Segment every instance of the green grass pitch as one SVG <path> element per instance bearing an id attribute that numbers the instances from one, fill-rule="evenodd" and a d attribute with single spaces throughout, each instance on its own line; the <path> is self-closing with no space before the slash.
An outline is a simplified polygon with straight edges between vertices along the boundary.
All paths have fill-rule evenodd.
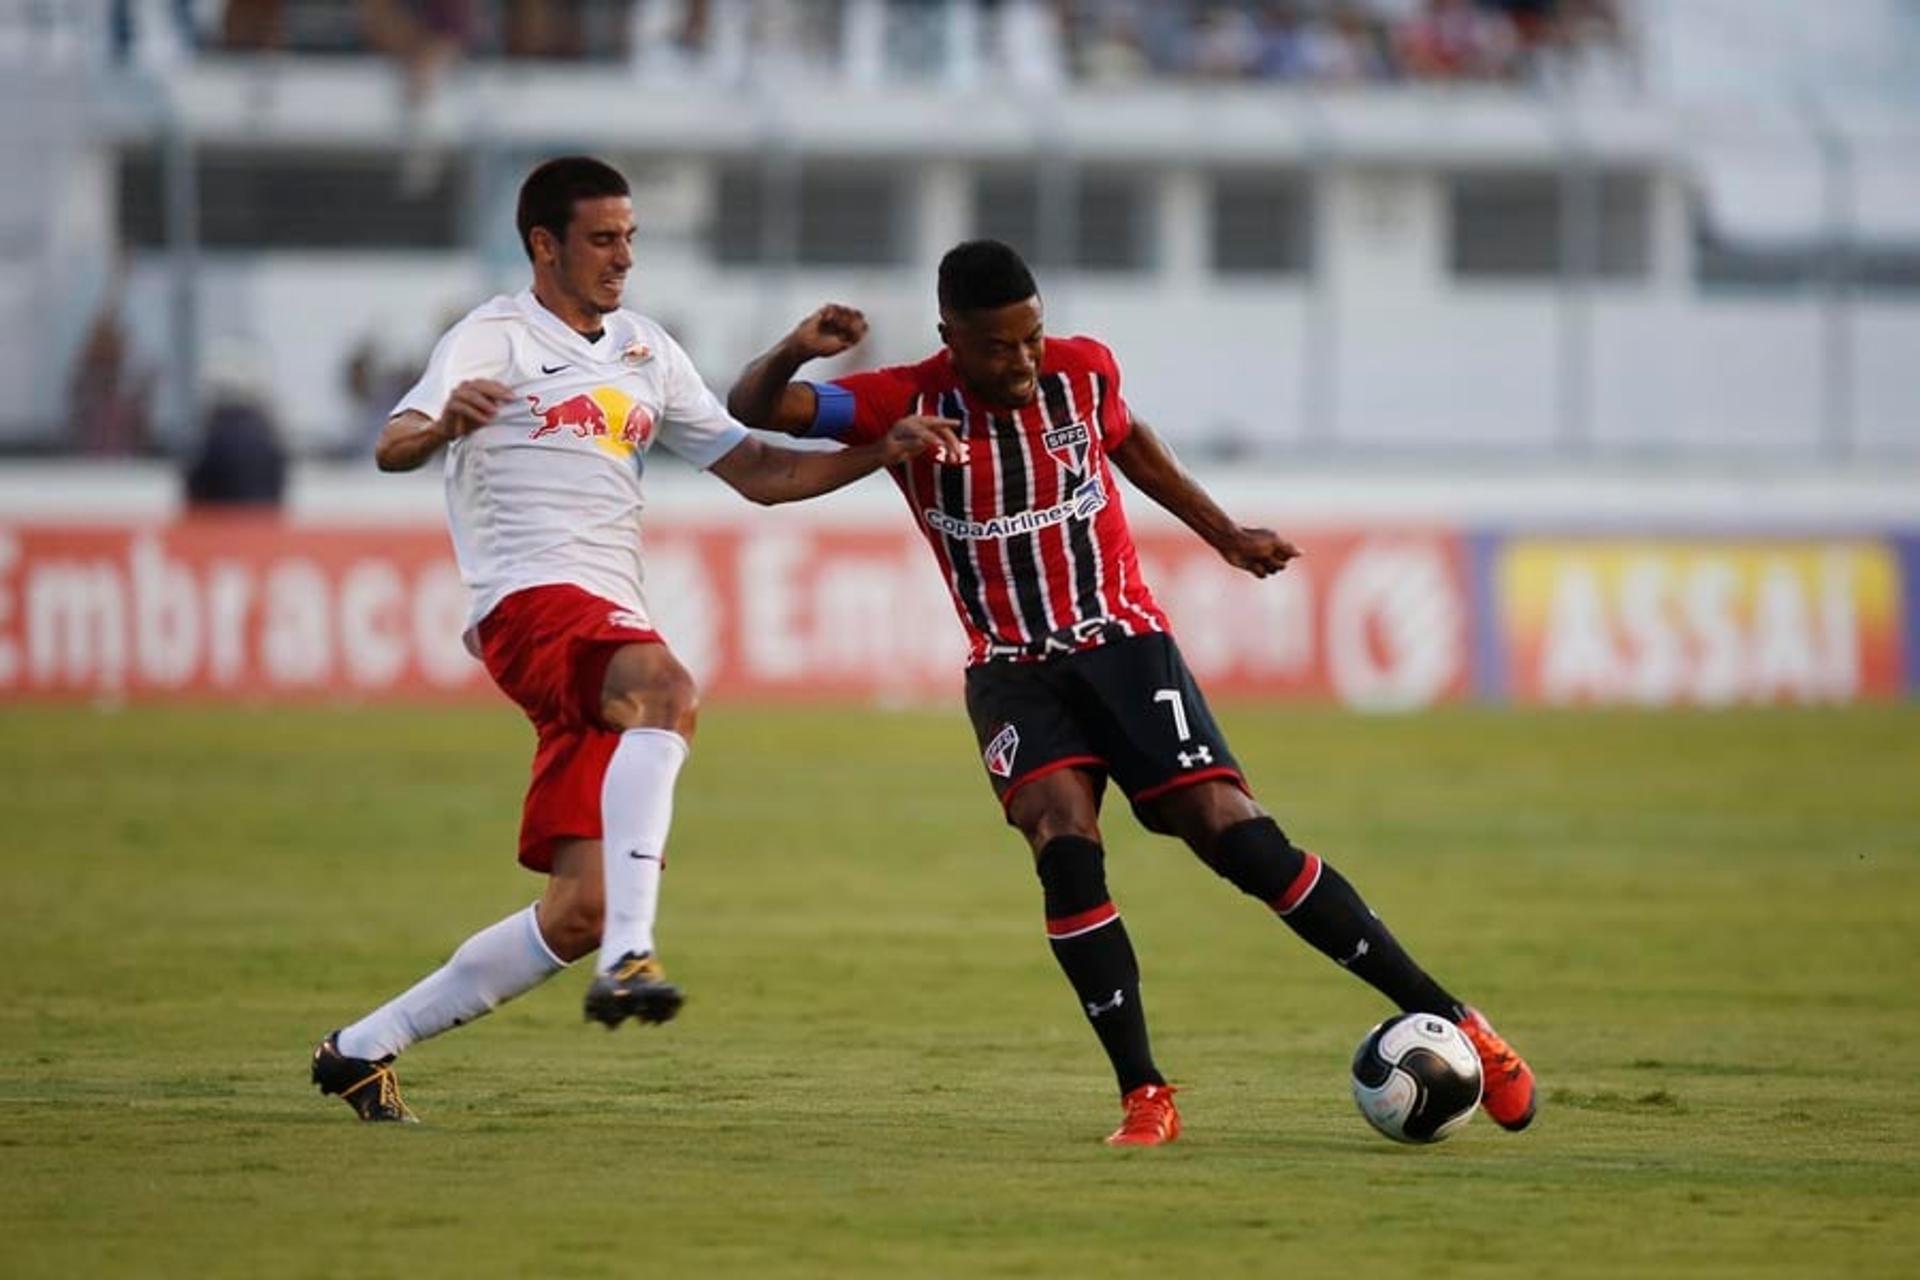
<path id="1" fill-rule="evenodd" d="M 1464 711 L 1400 719 L 1229 706 L 1221 716 L 1261 795 L 1297 840 L 1336 862 L 1439 978 L 1485 1006 L 1541 1073 L 1544 1108 L 1533 1131 L 1514 1137 L 1479 1118 L 1445 1145 L 1402 1150 L 1373 1135 L 1347 1097 L 1347 1055 L 1386 1006 L 1177 849 L 1109 809 L 1110 881 L 1141 953 L 1159 1060 L 1184 1091 L 1185 1139 L 1166 1151 L 1110 1152 L 1097 1141 L 1118 1118 L 1105 1065 L 1045 947 L 1029 858 L 999 818 L 957 712 L 775 711 L 711 704 L 681 790 L 664 905 L 662 949 L 691 1002 L 671 1028 L 609 1034 L 580 1021 L 581 972 L 406 1056 L 400 1075 L 423 1126 L 367 1128 L 305 1081 L 314 1039 L 397 990 L 538 889 L 510 858 L 529 735 L 512 709 L 120 710 L 6 707 L 0 719 L 0 1275 L 19 1276 L 1155 1276 L 1897 1276 L 1920 1262 L 1920 709 L 1702 714 L 1528 714 Z"/>

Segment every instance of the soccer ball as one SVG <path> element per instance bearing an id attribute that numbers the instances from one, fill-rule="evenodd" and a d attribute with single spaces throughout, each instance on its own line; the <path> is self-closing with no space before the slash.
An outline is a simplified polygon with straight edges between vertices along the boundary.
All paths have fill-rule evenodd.
<path id="1" fill-rule="evenodd" d="M 1483 1073 L 1477 1052 L 1456 1024 L 1432 1014 L 1412 1013 L 1390 1018 L 1374 1027 L 1361 1041 L 1352 1062 L 1352 1090 L 1360 1111 L 1377 1131 L 1398 1142 L 1417 1144 L 1438 1142 L 1468 1123 L 1481 1098 Z"/>

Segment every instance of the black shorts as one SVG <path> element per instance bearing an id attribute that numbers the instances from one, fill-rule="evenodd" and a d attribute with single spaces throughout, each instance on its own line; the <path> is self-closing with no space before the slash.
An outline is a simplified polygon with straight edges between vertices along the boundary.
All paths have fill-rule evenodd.
<path id="1" fill-rule="evenodd" d="M 1241 770 L 1171 635 L 1157 633 L 1120 639 L 1075 654 L 1028 663 L 998 662 L 973 666 L 966 671 L 966 704 L 991 783 L 1004 807 L 1023 785 L 1062 768 L 1083 767 L 1096 774 L 1100 786 L 1111 775 L 1136 808 L 1171 790 L 1212 778 L 1225 778 L 1245 789 Z"/>

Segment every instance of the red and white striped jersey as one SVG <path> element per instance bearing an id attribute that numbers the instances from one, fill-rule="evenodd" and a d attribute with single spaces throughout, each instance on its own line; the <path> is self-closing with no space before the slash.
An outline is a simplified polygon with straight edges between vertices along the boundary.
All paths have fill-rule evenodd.
<path id="1" fill-rule="evenodd" d="M 965 465 L 943 465 L 925 455 L 890 469 L 945 576 L 970 644 L 969 665 L 995 660 L 1032 661 L 1094 647 L 1114 638 L 1167 630 L 1167 621 L 1140 574 L 1136 551 L 1107 453 L 1125 439 L 1132 425 L 1112 353 L 1095 339 L 1047 338 L 1035 400 L 1017 411 L 988 406 L 965 391 L 945 350 L 915 365 L 891 367 L 844 376 L 834 382 L 853 397 L 853 419 L 841 436 L 852 443 L 877 439 L 900 417 L 925 413 L 955 419 L 970 451 Z"/>

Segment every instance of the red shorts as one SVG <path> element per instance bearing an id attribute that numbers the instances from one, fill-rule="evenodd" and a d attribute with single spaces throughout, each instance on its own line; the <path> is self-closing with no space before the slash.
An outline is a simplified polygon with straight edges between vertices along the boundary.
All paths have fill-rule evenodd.
<path id="1" fill-rule="evenodd" d="M 620 736 L 599 720 L 600 696 L 606 668 L 615 651 L 628 644 L 664 644 L 662 637 L 629 609 L 575 586 L 560 584 L 528 588 L 507 596 L 478 625 L 483 664 L 497 685 L 522 708 L 536 729 L 537 745 L 519 839 L 519 861 L 532 870 L 551 872 L 555 842 L 567 839 L 599 839 L 602 833 L 600 811 L 603 776 Z"/>

